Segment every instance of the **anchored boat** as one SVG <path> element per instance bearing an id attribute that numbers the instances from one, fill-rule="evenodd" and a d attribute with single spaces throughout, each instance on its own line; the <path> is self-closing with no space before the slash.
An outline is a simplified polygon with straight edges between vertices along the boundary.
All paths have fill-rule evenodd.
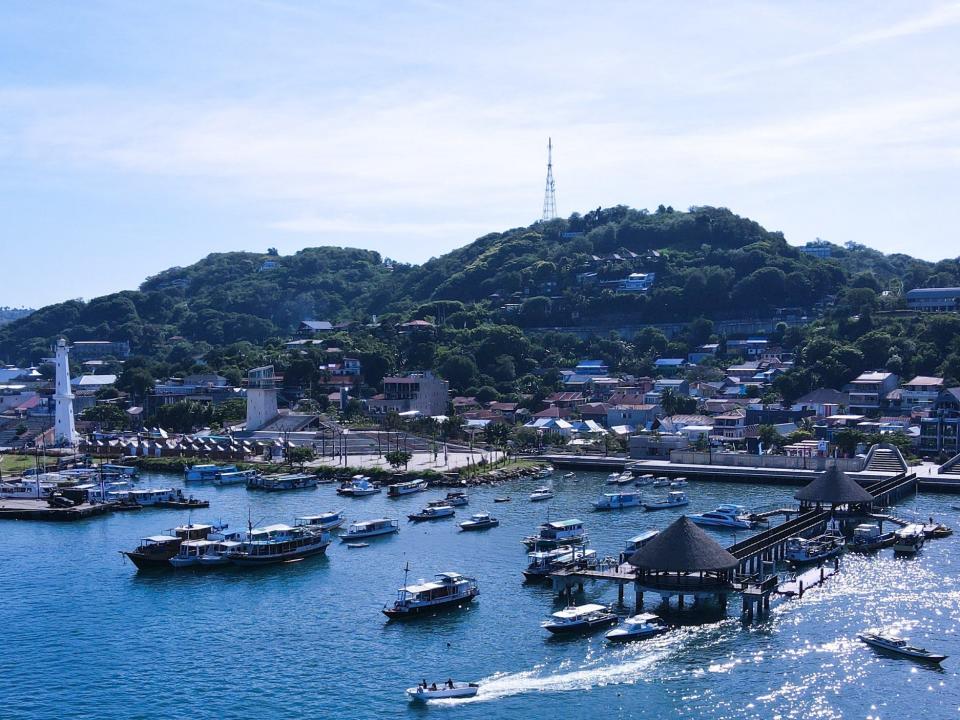
<path id="1" fill-rule="evenodd" d="M 922 661 L 939 663 L 946 659 L 946 655 L 934 653 L 922 648 L 909 645 L 907 640 L 888 634 L 877 632 L 865 632 L 858 636 L 860 640 L 878 649 Z"/>
<path id="2" fill-rule="evenodd" d="M 529 496 L 529 500 L 533 502 L 548 500 L 553 498 L 554 494 L 551 488 L 547 487 L 538 487 Z"/>
<path id="3" fill-rule="evenodd" d="M 169 560 L 179 552 L 180 546 L 184 541 L 199 540 L 205 540 L 215 528 L 211 525 L 197 524 L 189 524 L 184 526 L 180 526 L 165 534 L 149 536 L 142 538 L 139 546 L 132 551 L 120 551 L 140 569 L 163 567 L 170 567 Z"/>
<path id="4" fill-rule="evenodd" d="M 599 511 L 639 507 L 642 503 L 642 493 L 629 491 L 631 492 L 611 493 L 605 493 L 602 499 L 592 502 L 595 509 Z"/>
<path id="5" fill-rule="evenodd" d="M 606 606 L 597 604 L 587 604 L 580 606 L 570 606 L 551 615 L 551 619 L 540 624 L 543 628 L 554 634 L 568 634 L 589 632 L 604 627 L 615 625 L 618 621 L 617 615 Z"/>
<path id="6" fill-rule="evenodd" d="M 356 539 L 372 537 L 395 533 L 399 532 L 399 522 L 395 519 L 383 518 L 373 519 L 374 520 L 359 521 L 352 523 L 345 532 L 340 535 L 341 541 L 348 542 Z"/>
<path id="7" fill-rule="evenodd" d="M 413 522 L 428 521 L 451 517 L 455 516 L 455 509 L 449 505 L 429 505 L 418 512 L 414 513 L 408 515 L 408 519 Z"/>
<path id="8" fill-rule="evenodd" d="M 647 511 L 651 511 L 667 509 L 689 505 L 689 499 L 685 492 L 681 491 L 670 491 L 665 499 L 644 503 L 644 507 Z"/>
<path id="9" fill-rule="evenodd" d="M 388 497 L 398 497 L 410 494 L 421 492 L 426 490 L 428 486 L 428 481 L 421 479 L 398 483 L 388 486 Z"/>
<path id="10" fill-rule="evenodd" d="M 628 618 L 624 622 L 605 634 L 605 639 L 611 643 L 622 643 L 645 639 L 668 632 L 669 627 L 665 625 L 658 615 L 647 613 L 641 613 Z"/>
<path id="11" fill-rule="evenodd" d="M 476 531 L 483 530 L 495 527 L 499 525 L 499 520 L 495 518 L 491 517 L 489 513 L 484 512 L 473 514 L 469 519 L 458 524 L 462 531 Z"/>
<path id="12" fill-rule="evenodd" d="M 895 532 L 882 533 L 879 525 L 870 523 L 858 524 L 854 529 L 852 537 L 850 541 L 847 545 L 847 549 L 854 552 L 871 552 L 892 545 L 895 539 Z"/>
<path id="13" fill-rule="evenodd" d="M 923 547 L 925 540 L 925 536 L 923 530 L 923 526 L 919 524 L 909 524 L 895 531 L 895 539 L 893 545 L 894 552 L 900 554 L 915 554 Z"/>
<path id="14" fill-rule="evenodd" d="M 395 619 L 410 617 L 423 613 L 460 606 L 471 602 L 479 593 L 478 585 L 476 580 L 456 572 L 446 572 L 436 575 L 434 581 L 407 585 L 406 580 L 409 570 L 409 564 L 405 567 L 404 586 L 397 591 L 397 597 L 392 606 L 385 606 L 382 611 L 388 618 Z"/>
<path id="15" fill-rule="evenodd" d="M 536 551 L 528 554 L 529 564 L 523 571 L 524 578 L 528 581 L 542 581 L 552 573 L 557 571 L 576 568 L 589 569 L 595 568 L 598 563 L 596 551 L 580 547 L 562 547 L 551 550 L 543 551 Z"/>
<path id="16" fill-rule="evenodd" d="M 521 542 L 530 550 L 541 550 L 555 548 L 561 545 L 576 545 L 584 543 L 587 539 L 587 534 L 582 521 L 575 518 L 558 521 L 551 521 L 541 524 L 536 535 L 526 537 Z"/>
<path id="17" fill-rule="evenodd" d="M 368 477 L 361 476 L 354 476 L 350 482 L 342 486 L 336 490 L 337 494 L 352 497 L 358 497 L 367 496 L 379 493 L 382 491 L 381 487 L 379 483 L 371 483 Z"/>
<path id="18" fill-rule="evenodd" d="M 688 516 L 691 521 L 698 525 L 739 529 L 752 529 L 755 523 L 748 518 L 748 512 L 746 508 L 740 505 L 722 504 L 716 510 L 698 514 L 693 514 Z"/>
<path id="19" fill-rule="evenodd" d="M 340 527 L 345 522 L 344 509 L 323 513 L 316 515 L 302 516 L 297 518 L 296 525 L 309 528 L 329 531 Z"/>
<path id="20" fill-rule="evenodd" d="M 816 563 L 837 556 L 844 551 L 845 539 L 841 534 L 834 532 L 829 532 L 817 537 L 809 539 L 801 537 L 794 537 L 787 540 L 785 548 L 785 559 L 796 565 Z"/>
<path id="21" fill-rule="evenodd" d="M 310 529 L 302 526 L 294 527 L 283 524 L 276 524 L 258 528 L 251 528 L 237 545 L 229 550 L 227 557 L 232 563 L 241 566 L 257 566 L 297 560 L 325 552 L 330 543 L 330 534 L 326 531 Z"/>

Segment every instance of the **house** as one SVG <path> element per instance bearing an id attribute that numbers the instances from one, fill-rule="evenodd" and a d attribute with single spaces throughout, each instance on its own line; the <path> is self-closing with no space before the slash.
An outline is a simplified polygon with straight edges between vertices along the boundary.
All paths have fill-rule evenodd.
<path id="1" fill-rule="evenodd" d="M 726 340 L 726 350 L 728 354 L 736 353 L 748 358 L 754 358 L 759 357 L 766 349 L 769 342 L 765 339 L 759 338 L 751 338 L 744 340 Z"/>
<path id="2" fill-rule="evenodd" d="M 308 336 L 316 333 L 325 332 L 331 332 L 334 328 L 333 324 L 329 321 L 323 320 L 302 320 L 298 327 L 297 334 L 301 336 Z"/>
<path id="3" fill-rule="evenodd" d="M 746 413 L 744 409 L 738 407 L 738 409 L 718 415 L 713 418 L 714 424 L 713 438 L 724 441 L 731 441 L 742 440 L 745 436 L 746 429 L 747 425 L 746 420 Z"/>
<path id="4" fill-rule="evenodd" d="M 900 396 L 901 407 L 908 409 L 929 409 L 935 402 L 944 388 L 944 379 L 939 377 L 917 376 L 903 385 Z"/>
<path id="5" fill-rule="evenodd" d="M 597 376 L 607 376 L 609 373 L 609 367 L 603 360 L 589 359 L 578 363 L 574 370 L 574 374 L 594 377 Z"/>
<path id="6" fill-rule="evenodd" d="M 661 410 L 660 406 L 655 404 L 637 404 L 633 405 L 618 405 L 610 407 L 607 411 L 606 426 L 611 427 L 622 425 L 629 425 L 639 428 L 645 428 L 651 425 Z"/>
<path id="7" fill-rule="evenodd" d="M 544 402 L 550 405 L 554 405 L 561 408 L 571 408 L 584 402 L 586 398 L 581 392 L 575 392 L 566 391 L 562 392 L 556 392 L 545 398 Z"/>
<path id="8" fill-rule="evenodd" d="M 630 459 L 653 459 L 668 460 L 672 451 L 677 450 L 684 450 L 690 448 L 690 439 L 684 434 L 675 434 L 649 433 L 645 432 L 630 436 L 628 443 Z"/>
<path id="9" fill-rule="evenodd" d="M 621 280 L 618 283 L 617 289 L 623 292 L 645 292 L 651 288 L 655 281 L 655 273 L 631 273 L 628 277 Z"/>
<path id="10" fill-rule="evenodd" d="M 654 362 L 654 366 L 659 373 L 670 376 L 675 375 L 686 367 L 687 363 L 686 359 L 682 358 L 659 358 Z"/>
<path id="11" fill-rule="evenodd" d="M 272 260 L 264 260 L 260 266 L 257 272 L 263 272 L 273 270 L 279 267 L 278 261 Z"/>
<path id="12" fill-rule="evenodd" d="M 576 411 L 584 421 L 588 420 L 597 422 L 604 426 L 607 422 L 608 410 L 614 407 L 608 403 L 598 402 L 586 403 L 577 406 Z"/>
<path id="13" fill-rule="evenodd" d="M 543 433 L 555 433 L 568 437 L 573 434 L 574 430 L 572 424 L 561 418 L 550 417 L 544 418 L 535 418 L 535 419 L 525 424 L 524 427 L 533 429 Z"/>
<path id="14" fill-rule="evenodd" d="M 917 288 L 906 292 L 907 309 L 923 312 L 956 312 L 960 307 L 960 287 L 948 287 L 944 288 Z"/>
<path id="15" fill-rule="evenodd" d="M 699 381 L 691 384 L 689 394 L 692 397 L 705 399 L 709 399 L 717 397 L 722 394 L 724 386 L 724 382 L 720 381 Z"/>
<path id="16" fill-rule="evenodd" d="M 451 404 L 455 412 L 467 411 L 480 408 L 480 405 L 475 397 L 456 396 L 451 399 Z"/>
<path id="17" fill-rule="evenodd" d="M 550 406 L 532 415 L 533 419 L 558 418 L 567 418 L 572 417 L 573 413 L 572 408 L 562 408 L 555 406 Z"/>
<path id="18" fill-rule="evenodd" d="M 849 404 L 849 396 L 845 393 L 829 388 L 819 388 L 797 399 L 792 405 L 792 410 L 803 411 L 812 411 L 816 417 L 826 417 L 840 413 L 846 410 Z"/>
<path id="19" fill-rule="evenodd" d="M 423 333 L 432 333 L 435 329 L 435 325 L 429 321 L 419 320 L 413 320 L 399 325 L 399 332 L 404 333 L 418 334 Z"/>
<path id="20" fill-rule="evenodd" d="M 960 452 L 960 387 L 955 387 L 942 390 L 933 404 L 928 417 L 920 418 L 920 452 L 942 454 L 952 456 Z"/>
<path id="21" fill-rule="evenodd" d="M 515 421 L 518 407 L 517 403 L 494 401 L 489 404 L 487 408 L 490 412 L 503 418 L 511 423 Z"/>
<path id="22" fill-rule="evenodd" d="M 684 379 L 661 378 L 655 381 L 653 388 L 653 392 L 658 393 L 662 395 L 665 391 L 671 391 L 674 395 L 688 397 L 690 389 L 688 381 Z"/>
<path id="23" fill-rule="evenodd" d="M 689 353 L 687 359 L 690 364 L 700 364 L 706 359 L 716 357 L 719 350 L 719 343 L 711 343 L 699 346 L 695 351 Z"/>
<path id="24" fill-rule="evenodd" d="M 863 414 L 878 414 L 881 408 L 881 402 L 889 392 L 897 387 L 899 380 L 898 376 L 893 373 L 882 371 L 871 371 L 863 373 L 849 384 L 849 408 L 851 412 Z"/>
<path id="25" fill-rule="evenodd" d="M 335 376 L 343 376 L 356 377 L 361 375 L 361 364 L 359 359 L 354 358 L 344 357 L 340 363 L 335 363 L 330 370 L 331 374 Z M 330 354 L 330 350 L 327 350 L 328 354 Z"/>
<path id="26" fill-rule="evenodd" d="M 385 414 L 390 411 L 400 412 L 416 412 L 428 416 L 445 415 L 449 401 L 449 383 L 427 371 L 402 376 L 385 377 L 383 381 L 383 394 L 367 400 L 367 407 L 369 412 Z"/>

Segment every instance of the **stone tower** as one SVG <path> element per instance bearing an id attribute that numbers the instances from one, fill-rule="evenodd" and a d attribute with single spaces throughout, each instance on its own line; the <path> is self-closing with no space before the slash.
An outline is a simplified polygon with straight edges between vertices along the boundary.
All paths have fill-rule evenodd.
<path id="1" fill-rule="evenodd" d="M 78 439 L 75 427 L 73 408 L 73 400 L 74 396 L 71 389 L 68 358 L 69 352 L 65 339 L 59 338 L 56 347 L 56 372 L 54 401 L 55 402 L 54 444 L 58 446 L 76 447 Z"/>

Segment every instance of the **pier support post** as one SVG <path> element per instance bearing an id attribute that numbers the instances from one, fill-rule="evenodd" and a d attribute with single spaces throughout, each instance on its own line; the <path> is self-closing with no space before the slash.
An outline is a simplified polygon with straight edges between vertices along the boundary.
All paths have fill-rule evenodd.
<path id="1" fill-rule="evenodd" d="M 640 614 L 643 608 L 644 596 L 642 591 L 637 590 L 635 594 L 635 600 L 636 614 Z"/>
<path id="2" fill-rule="evenodd" d="M 727 605 L 727 595 L 724 593 L 719 596 L 719 605 L 722 611 L 726 611 Z"/>
<path id="3" fill-rule="evenodd" d="M 623 608 L 624 604 L 624 586 L 621 582 L 618 586 L 618 606 Z"/>
<path id="4" fill-rule="evenodd" d="M 678 595 L 678 608 L 683 608 L 684 606 L 684 597 L 682 593 Z"/>

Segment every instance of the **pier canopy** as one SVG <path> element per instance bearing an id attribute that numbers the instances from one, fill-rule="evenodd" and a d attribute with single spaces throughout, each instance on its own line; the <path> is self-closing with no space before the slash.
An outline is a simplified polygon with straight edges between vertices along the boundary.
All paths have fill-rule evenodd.
<path id="1" fill-rule="evenodd" d="M 794 497 L 803 504 L 832 505 L 830 506 L 870 503 L 874 501 L 874 496 L 849 477 L 834 464 L 824 472 L 820 474 L 811 482 L 796 493 Z"/>
<path id="2" fill-rule="evenodd" d="M 628 562 L 637 568 L 637 582 L 639 586 L 660 590 L 671 590 L 675 592 L 690 592 L 720 590 L 728 586 L 733 568 L 737 566 L 740 561 L 684 515 L 629 557 Z"/>

